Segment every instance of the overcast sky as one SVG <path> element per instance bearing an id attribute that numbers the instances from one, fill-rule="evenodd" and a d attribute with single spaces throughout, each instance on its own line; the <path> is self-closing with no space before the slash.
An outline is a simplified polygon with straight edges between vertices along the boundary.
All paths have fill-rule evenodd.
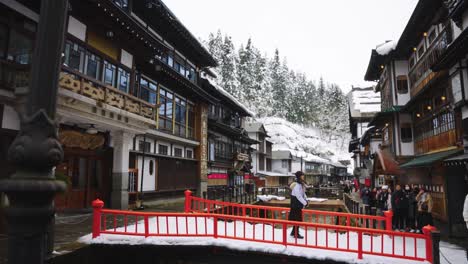
<path id="1" fill-rule="evenodd" d="M 318 79 L 321 75 L 326 81 L 338 83 L 344 91 L 349 91 L 352 85 L 365 85 L 363 79 L 372 50 L 378 44 L 387 40 L 398 39 L 405 26 L 418 0 L 258 0 L 162 0 L 196 37 L 207 39 L 210 32 L 216 32 L 219 28 L 224 33 L 231 36 L 237 48 L 251 36 L 254 45 L 271 56 L 278 47 L 281 57 L 287 57 L 288 65 L 297 71 L 305 72 L 312 79 Z"/>

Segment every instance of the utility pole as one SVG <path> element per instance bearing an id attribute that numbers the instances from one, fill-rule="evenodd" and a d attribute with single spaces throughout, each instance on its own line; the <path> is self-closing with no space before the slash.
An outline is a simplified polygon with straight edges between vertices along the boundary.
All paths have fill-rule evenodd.
<path id="1" fill-rule="evenodd" d="M 65 184 L 60 181 L 56 181 L 53 168 L 60 163 L 63 158 L 63 151 L 58 139 L 58 125 L 55 120 L 58 83 L 58 78 L 62 63 L 61 59 L 68 6 L 68 0 L 42 0 L 41 4 L 39 24 L 33 60 L 26 111 L 21 118 L 21 128 L 16 138 L 10 147 L 8 155 L 9 159 L 16 167 L 16 172 L 9 178 L 0 182 L 0 192 L 4 192 L 8 196 L 9 206 L 5 210 L 8 227 L 8 264 L 44 264 L 47 257 L 47 245 L 51 238 L 47 236 L 48 230 L 53 222 L 55 211 L 53 200 L 56 193 L 65 190 Z"/>

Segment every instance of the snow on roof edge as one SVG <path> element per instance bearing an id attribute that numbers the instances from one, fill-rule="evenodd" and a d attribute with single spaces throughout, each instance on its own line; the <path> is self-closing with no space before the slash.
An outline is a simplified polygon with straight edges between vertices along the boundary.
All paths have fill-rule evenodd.
<path id="1" fill-rule="evenodd" d="M 223 88 L 214 82 L 214 81 L 207 77 L 203 76 L 200 77 L 206 80 L 221 93 L 227 97 L 231 100 L 237 105 L 253 117 L 256 116 L 256 113 L 247 108 L 246 106 L 241 103 L 232 95 Z"/>

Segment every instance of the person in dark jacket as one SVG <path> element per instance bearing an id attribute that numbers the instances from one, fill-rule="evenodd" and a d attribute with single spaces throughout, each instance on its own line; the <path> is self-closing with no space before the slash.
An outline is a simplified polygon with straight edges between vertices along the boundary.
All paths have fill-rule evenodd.
<path id="1" fill-rule="evenodd" d="M 408 184 L 405 187 L 405 195 L 408 201 L 408 206 L 406 222 L 406 231 L 413 233 L 416 231 L 416 226 L 415 222 L 416 214 L 417 202 L 415 198 L 417 194 Z"/>
<path id="2" fill-rule="evenodd" d="M 369 187 L 367 183 L 366 184 L 361 190 L 361 198 L 363 202 L 363 204 L 368 205 L 369 205 L 371 196 L 371 189 L 370 191 Z"/>
<path id="3" fill-rule="evenodd" d="M 292 183 L 290 187 L 291 189 L 291 195 L 290 212 L 288 220 L 293 221 L 302 221 L 302 209 L 306 207 L 308 203 L 305 191 L 306 186 L 305 185 L 304 174 L 302 171 L 298 171 L 295 173 L 296 177 L 296 181 Z M 299 232 L 299 226 L 293 226 L 292 230 L 290 235 L 300 239 L 304 238 Z"/>
<path id="4" fill-rule="evenodd" d="M 404 231 L 405 229 L 405 220 L 407 215 L 408 207 L 408 200 L 406 197 L 406 193 L 401 190 L 401 186 L 400 185 L 396 185 L 396 189 L 392 196 L 392 207 L 394 211 L 394 216 L 395 222 L 394 220 L 395 229 L 400 231 Z"/>

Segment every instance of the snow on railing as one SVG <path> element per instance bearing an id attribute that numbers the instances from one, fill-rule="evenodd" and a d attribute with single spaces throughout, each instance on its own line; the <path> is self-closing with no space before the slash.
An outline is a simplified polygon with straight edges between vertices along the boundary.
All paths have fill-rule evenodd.
<path id="1" fill-rule="evenodd" d="M 270 219 L 232 215 L 225 215 L 209 213 L 188 213 L 142 212 L 102 209 L 104 205 L 103 201 L 97 200 L 92 203 L 94 210 L 92 239 L 102 236 L 100 234 L 151 237 L 210 237 L 218 239 L 223 238 L 235 240 L 265 243 L 346 252 L 357 254 L 358 259 L 362 259 L 364 255 L 373 255 L 421 261 L 427 260 L 433 264 L 433 244 L 432 233 L 433 227 L 424 227 L 424 234 L 419 234 L 344 226 Z M 291 227 L 296 227 L 304 237 L 300 239 L 289 234 Z M 99 241 L 105 243 L 106 236 Z"/>
<path id="2" fill-rule="evenodd" d="M 286 207 L 282 207 L 264 206 L 234 203 L 205 199 L 193 196 L 191 192 L 187 190 L 185 193 L 185 212 L 203 213 L 207 213 L 223 215 L 231 215 L 247 217 L 254 217 L 270 219 L 287 220 L 289 215 L 290 209 Z M 392 219 L 393 213 L 390 211 L 384 212 L 384 216 L 379 216 L 326 211 L 302 209 L 303 221 L 312 223 L 348 226 L 359 228 L 363 228 L 392 230 Z"/>

